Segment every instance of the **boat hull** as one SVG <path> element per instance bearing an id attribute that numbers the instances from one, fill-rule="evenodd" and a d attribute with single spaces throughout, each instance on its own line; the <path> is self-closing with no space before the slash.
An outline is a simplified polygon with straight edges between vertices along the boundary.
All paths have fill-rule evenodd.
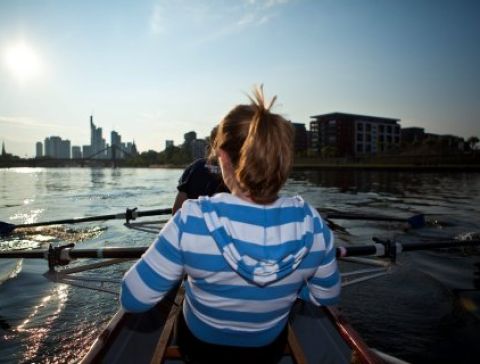
<path id="1" fill-rule="evenodd" d="M 374 354 L 336 310 L 320 307 L 298 300 L 292 309 L 289 319 L 290 328 L 289 345 L 286 349 L 280 364 L 307 363 L 383 363 L 381 359 Z M 136 364 L 151 363 L 159 340 L 166 326 L 170 312 L 178 302 L 174 303 L 175 296 L 171 294 L 152 309 L 142 314 L 133 314 L 119 311 L 96 341 L 82 362 L 83 364 L 94 363 L 116 363 L 135 362 Z M 169 345 L 165 350 L 164 363 L 172 364 L 183 363 L 179 355 L 178 349 L 170 339 Z"/>

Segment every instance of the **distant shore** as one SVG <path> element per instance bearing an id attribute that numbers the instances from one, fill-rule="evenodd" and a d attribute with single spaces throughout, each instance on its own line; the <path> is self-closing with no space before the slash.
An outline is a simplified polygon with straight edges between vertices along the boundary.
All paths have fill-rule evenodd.
<path id="1" fill-rule="evenodd" d="M 382 170 L 409 171 L 440 171 L 463 172 L 480 172 L 480 162 L 473 161 L 453 163 L 450 160 L 443 164 L 441 160 L 434 161 L 437 163 L 406 163 L 407 162 L 400 163 L 397 161 L 390 163 L 383 161 L 348 161 L 336 159 L 321 159 L 306 158 L 295 161 L 293 169 L 298 171 L 305 170 L 336 169 Z M 15 159 L 17 160 L 0 161 L 0 168 L 36 167 L 45 168 L 112 168 L 113 166 L 111 162 L 107 160 L 100 161 L 93 163 L 89 163 L 71 160 L 49 160 L 27 159 Z M 147 166 L 132 166 L 121 161 L 115 166 L 119 168 L 158 168 L 181 169 L 185 168 L 187 164 L 155 164 Z"/>

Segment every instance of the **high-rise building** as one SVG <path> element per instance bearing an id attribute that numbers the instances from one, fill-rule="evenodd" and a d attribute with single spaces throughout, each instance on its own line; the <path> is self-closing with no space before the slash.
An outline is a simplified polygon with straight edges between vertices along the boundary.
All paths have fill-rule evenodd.
<path id="1" fill-rule="evenodd" d="M 70 140 L 63 140 L 57 136 L 46 137 L 44 145 L 45 145 L 45 156 L 48 157 L 55 158 L 70 159 L 70 154 L 71 146 Z"/>
<path id="2" fill-rule="evenodd" d="M 102 135 L 102 128 L 100 127 L 97 128 L 93 121 L 93 116 L 90 116 L 90 121 L 91 137 L 90 139 L 91 155 L 87 156 L 84 155 L 84 157 L 92 157 L 96 159 L 100 159 L 105 158 L 107 154 L 106 151 L 106 142 Z"/>
<path id="3" fill-rule="evenodd" d="M 70 159 L 71 157 L 71 144 L 70 140 L 62 140 L 60 144 L 60 147 L 59 154 L 58 158 L 66 159 Z"/>
<path id="4" fill-rule="evenodd" d="M 84 159 L 88 159 L 93 153 L 90 145 L 83 145 L 82 148 L 82 158 Z"/>
<path id="5" fill-rule="evenodd" d="M 82 154 L 81 147 L 79 146 L 72 146 L 72 158 L 75 159 L 80 159 L 82 158 Z"/>
<path id="6" fill-rule="evenodd" d="M 111 146 L 110 158 L 112 158 L 114 154 L 116 159 L 120 159 L 124 157 L 124 154 L 125 146 L 121 141 L 121 136 L 118 132 L 114 131 L 111 131 L 111 142 L 110 146 Z"/>
<path id="7" fill-rule="evenodd" d="M 174 146 L 174 141 L 172 140 L 166 140 L 165 145 L 165 149 L 166 149 L 170 148 Z"/>
<path id="8" fill-rule="evenodd" d="M 36 158 L 40 158 L 43 157 L 43 146 L 42 142 L 37 142 L 36 145 Z"/>
<path id="9" fill-rule="evenodd" d="M 2 141 L 2 149 L 1 154 L 2 156 L 6 156 L 6 152 L 5 145 L 4 141 Z"/>

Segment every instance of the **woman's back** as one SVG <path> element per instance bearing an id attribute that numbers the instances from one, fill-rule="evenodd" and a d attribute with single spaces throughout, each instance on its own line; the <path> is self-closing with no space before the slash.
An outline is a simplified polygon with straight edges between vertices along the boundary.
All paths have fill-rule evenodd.
<path id="1" fill-rule="evenodd" d="M 262 346 L 272 341 L 285 326 L 290 308 L 303 288 L 306 292 L 313 287 L 319 287 L 313 297 L 318 304 L 332 304 L 338 297 L 340 282 L 334 259 L 333 239 L 330 231 L 313 208 L 298 197 L 282 197 L 268 205 L 260 205 L 244 201 L 232 195 L 224 193 L 186 202 L 171 224 L 154 244 L 155 254 L 145 255 L 146 264 L 152 267 L 150 274 L 145 274 L 145 267 L 138 272 L 143 278 L 145 286 L 152 288 L 159 284 L 159 277 L 181 265 L 188 277 L 185 283 L 186 295 L 184 314 L 189 327 L 194 334 L 206 341 L 224 345 L 249 346 Z M 137 295 L 136 300 L 148 305 L 148 294 L 143 297 Z M 324 285 L 312 284 L 308 288 L 305 282 L 310 282 L 312 277 Z M 320 289 L 326 284 L 330 286 L 329 290 Z"/>

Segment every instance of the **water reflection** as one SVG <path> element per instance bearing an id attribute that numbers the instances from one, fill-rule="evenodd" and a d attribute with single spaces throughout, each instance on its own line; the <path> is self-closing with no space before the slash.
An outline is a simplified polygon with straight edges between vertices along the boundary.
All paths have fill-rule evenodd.
<path id="1" fill-rule="evenodd" d="M 402 196 L 411 195 L 424 195 L 426 191 L 435 195 L 446 195 L 451 194 L 454 198 L 469 197 L 472 195 L 461 193 L 469 191 L 473 188 L 480 192 L 480 185 L 479 180 L 475 174 L 461 173 L 416 173 L 405 171 L 382 171 L 360 170 L 344 170 L 318 169 L 320 170 L 302 171 L 296 171 L 292 174 L 292 178 L 299 181 L 307 181 L 317 186 L 328 188 L 336 188 L 339 192 L 346 193 L 371 192 L 377 192 L 388 193 Z"/>
<path id="2" fill-rule="evenodd" d="M 103 168 L 90 168 L 90 174 L 91 188 L 94 189 L 103 185 L 104 184 L 105 174 L 105 169 Z"/>
<path id="3" fill-rule="evenodd" d="M 335 221 L 349 235 L 336 232 L 337 244 L 342 245 L 371 244 L 371 236 L 409 240 L 449 238 L 471 231 L 480 231 L 480 176 L 476 174 L 452 174 L 341 170 L 295 172 L 284 188 L 290 194 L 299 194 L 316 207 L 333 209 L 346 212 L 408 217 L 416 213 L 436 214 L 439 221 L 451 220 L 454 224 L 446 226 L 427 226 L 419 230 L 404 231 L 402 224 L 339 220 Z M 383 279 L 345 289 L 342 295 L 342 308 L 364 337 L 374 346 L 415 362 L 422 362 L 417 353 L 432 353 L 432 346 L 443 337 L 437 330 L 440 324 L 463 340 L 466 335 L 461 333 L 464 321 L 450 313 L 452 296 L 445 283 L 453 277 L 452 271 L 464 274 L 453 283 L 457 286 L 469 284 L 478 289 L 479 273 L 478 257 L 469 258 L 473 263 L 468 266 L 460 253 L 449 252 L 438 256 L 413 254 L 404 256 L 399 265 L 400 274 L 393 274 Z M 0 170 L 0 220 L 10 220 L 16 216 L 16 222 L 22 222 L 30 218 L 48 220 L 122 212 L 127 207 L 137 207 L 142 210 L 172 206 L 177 182 L 183 170 L 73 168 L 69 169 L 49 169 L 36 173 L 18 173 Z M 39 280 L 37 274 L 26 274 L 28 269 L 43 273 L 46 268 L 45 262 L 25 261 L 22 273 L 0 285 L 1 314 L 0 327 L 12 326 L 4 335 L 11 335 L 8 342 L 0 335 L 0 362 L 75 362 L 90 345 L 101 327 L 115 311 L 118 303 L 110 296 L 73 289 L 68 292 L 68 299 L 60 292 L 51 290 L 50 282 Z M 151 233 L 127 230 L 120 221 L 115 220 L 77 227 L 63 231 L 41 231 L 42 236 L 53 236 L 67 242 L 69 234 L 72 240 L 85 240 L 82 244 L 86 247 L 115 246 L 144 246 L 152 241 Z M 478 306 L 477 291 L 462 291 L 463 307 L 473 303 Z M 106 272 L 107 276 L 121 276 L 127 265 L 117 271 L 112 268 Z M 43 243 L 41 237 L 28 235 L 23 239 Z M 8 240 L 4 243 L 23 247 L 24 242 Z M 438 352 L 432 354 L 432 362 L 441 357 Z M 468 267 L 476 267 L 475 273 L 467 272 Z M 444 346 L 453 351 L 457 347 L 451 344 Z M 15 266 L 9 266 L 7 272 L 15 272 Z M 29 318 L 36 309 L 38 316 Z M 445 325 L 445 317 L 451 321 Z M 46 327 L 49 333 L 41 332 Z M 6 245 L 0 248 L 12 248 Z"/>

